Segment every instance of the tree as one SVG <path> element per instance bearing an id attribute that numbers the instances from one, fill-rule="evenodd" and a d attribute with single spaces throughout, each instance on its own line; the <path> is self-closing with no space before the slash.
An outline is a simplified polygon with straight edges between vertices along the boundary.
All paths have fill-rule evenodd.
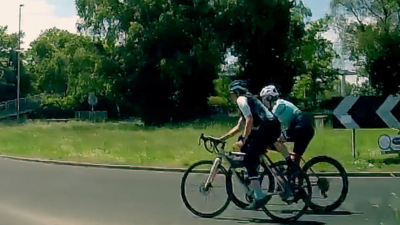
<path id="1" fill-rule="evenodd" d="M 7 26 L 4 27 L 0 26 L 0 75 L 2 75 L 1 79 L 4 83 L 6 80 L 6 78 L 12 76 L 13 74 L 11 63 L 11 50 L 17 48 L 18 38 L 18 34 L 16 33 L 8 34 L 7 31 Z"/>
<path id="2" fill-rule="evenodd" d="M 207 112 L 207 99 L 214 91 L 213 80 L 217 78 L 225 52 L 231 48 L 234 55 L 239 56 L 239 61 L 244 70 L 242 78 L 251 80 L 250 90 L 256 94 L 267 82 L 275 82 L 282 86 L 281 92 L 288 94 L 293 86 L 293 79 L 298 73 L 298 69 L 301 62 L 299 49 L 304 31 L 304 18 L 310 15 L 310 11 L 301 2 L 297 3 L 287 0 L 270 0 L 246 1 L 242 0 L 226 1 L 200 1 L 174 0 L 148 1 L 76 0 L 77 11 L 81 19 L 79 26 L 80 30 L 112 45 L 117 44 L 119 62 L 122 68 L 120 80 L 120 96 L 135 107 L 136 115 L 140 116 L 147 124 L 154 123 L 161 124 L 172 119 L 176 120 L 197 118 Z"/>
<path id="3" fill-rule="evenodd" d="M 120 90 L 125 99 L 135 105 L 137 114 L 143 119 L 146 124 L 161 124 L 170 120 L 189 119 L 204 114 L 207 107 L 207 99 L 213 91 L 213 81 L 217 76 L 219 64 L 222 62 L 223 56 L 220 52 L 212 30 L 206 28 L 218 12 L 215 7 L 205 1 L 196 2 L 184 1 L 158 1 L 136 2 L 98 1 L 76 0 L 79 15 L 82 19 L 80 26 L 84 32 L 88 32 L 115 44 L 122 35 L 124 39 L 119 48 L 123 65 L 122 84 Z"/>
<path id="4" fill-rule="evenodd" d="M 298 98 L 305 98 L 308 103 L 309 107 L 313 107 L 317 106 L 317 96 L 325 93 L 323 92 L 332 90 L 334 81 L 338 79 L 336 70 L 332 66 L 333 59 L 337 57 L 337 55 L 333 48 L 333 43 L 322 36 L 322 33 L 328 30 L 332 20 L 332 17 L 327 16 L 309 23 L 305 35 L 302 40 L 301 55 L 301 59 L 303 60 L 304 66 L 301 71 L 301 75 L 293 89 L 294 95 Z"/>
<path id="5" fill-rule="evenodd" d="M 18 33 L 7 33 L 7 26 L 4 27 L 0 26 L 0 83 L 13 84 L 16 88 L 17 84 L 18 64 L 18 52 L 16 51 L 18 48 Z M 23 52 L 20 52 L 20 73 L 21 77 L 20 82 L 20 92 L 23 94 L 28 94 L 31 89 L 30 85 L 31 77 L 28 73 L 26 73 L 24 61 L 25 56 Z M 11 99 L 16 98 L 16 94 L 13 94 L 6 98 Z M 24 38 L 24 33 L 21 31 L 21 38 Z M 21 44 L 23 43 L 21 40 Z"/>
<path id="6" fill-rule="evenodd" d="M 37 93 L 46 93 L 53 99 L 58 99 L 57 104 L 64 109 L 69 109 L 84 101 L 90 92 L 94 92 L 98 95 L 103 96 L 108 94 L 109 90 L 107 87 L 106 82 L 101 75 L 102 65 L 102 61 L 96 53 L 96 48 L 89 37 L 70 33 L 56 28 L 52 28 L 45 31 L 35 40 L 30 44 L 31 48 L 27 53 L 29 63 L 28 70 L 34 77 L 34 87 Z"/>
<path id="7" fill-rule="evenodd" d="M 310 10 L 304 6 L 301 1 L 277 0 L 263 0 L 251 1 L 238 0 L 227 2 L 226 7 L 217 18 L 214 27 L 214 29 L 226 47 L 232 47 L 232 54 L 238 57 L 240 63 L 244 69 L 244 73 L 240 78 L 250 80 L 249 88 L 251 92 L 258 93 L 262 87 L 269 83 L 274 83 L 281 87 L 280 92 L 284 94 L 290 94 L 294 81 L 294 77 L 298 75 L 298 69 L 301 62 L 299 56 L 299 49 L 304 32 L 304 19 L 312 14 Z"/>
<path id="8" fill-rule="evenodd" d="M 359 71 L 362 75 L 369 77 L 371 86 L 380 94 L 385 95 L 394 94 L 399 92 L 400 78 L 399 76 L 400 68 L 398 64 L 400 49 L 399 31 L 400 23 L 400 2 L 395 0 L 333 0 L 331 6 L 335 16 L 336 24 L 340 32 L 340 37 L 344 43 L 344 49 L 350 53 L 350 59 L 358 61 Z"/>

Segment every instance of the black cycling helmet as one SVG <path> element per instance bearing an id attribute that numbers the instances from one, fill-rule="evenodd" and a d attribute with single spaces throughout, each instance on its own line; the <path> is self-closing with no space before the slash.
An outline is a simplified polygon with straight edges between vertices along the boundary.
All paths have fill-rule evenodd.
<path id="1" fill-rule="evenodd" d="M 232 82 L 229 86 L 229 91 L 233 92 L 237 94 L 238 93 L 244 93 L 248 92 L 247 85 L 247 83 L 245 81 L 241 80 L 236 80 Z"/>

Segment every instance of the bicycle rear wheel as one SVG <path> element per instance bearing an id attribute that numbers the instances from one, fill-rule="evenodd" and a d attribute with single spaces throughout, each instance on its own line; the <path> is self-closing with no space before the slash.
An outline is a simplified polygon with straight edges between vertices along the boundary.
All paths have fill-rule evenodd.
<path id="1" fill-rule="evenodd" d="M 330 157 L 326 156 L 317 156 L 308 161 L 303 167 L 302 169 L 306 174 L 310 170 L 309 176 L 312 181 L 314 175 L 316 178 L 316 184 L 320 190 L 321 196 L 322 194 L 325 198 L 327 197 L 326 193 L 328 192 L 330 184 L 329 185 L 329 180 L 323 177 L 319 176 L 312 171 L 310 169 L 314 166 L 319 163 L 326 163 L 331 165 L 337 169 L 342 180 L 343 187 L 341 191 L 340 196 L 330 204 L 326 204 L 326 205 L 318 203 L 318 204 L 311 200 L 310 208 L 316 213 L 324 213 L 331 212 L 339 207 L 345 200 L 347 196 L 348 192 L 348 177 L 346 172 L 343 166 L 336 160 Z"/>
<path id="2" fill-rule="evenodd" d="M 218 209 L 214 211 L 206 213 L 201 212 L 193 207 L 189 202 L 186 193 L 186 187 L 185 185 L 189 174 L 199 173 L 203 173 L 205 178 L 200 184 L 195 186 L 201 194 L 206 195 L 210 194 L 210 193 L 213 188 L 213 186 L 208 187 L 204 187 L 207 177 L 211 171 L 205 173 L 201 171 L 195 171 L 195 168 L 204 165 L 208 165 L 212 166 L 215 161 L 207 160 L 203 160 L 198 162 L 197 162 L 192 165 L 188 169 L 184 174 L 182 178 L 181 187 L 181 197 L 186 207 L 194 214 L 200 217 L 207 218 L 211 218 L 220 215 L 228 206 L 231 200 L 229 195 L 232 191 L 232 187 L 231 178 L 228 174 L 226 169 L 221 165 L 218 166 L 217 173 L 225 176 L 225 180 L 224 184 L 226 184 L 226 188 L 225 190 L 227 194 L 225 203 Z"/>

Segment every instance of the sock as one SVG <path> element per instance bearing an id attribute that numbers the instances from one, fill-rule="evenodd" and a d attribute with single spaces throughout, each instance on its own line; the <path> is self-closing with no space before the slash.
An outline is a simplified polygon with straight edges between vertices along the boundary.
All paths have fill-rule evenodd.
<path id="1" fill-rule="evenodd" d="M 254 194 L 256 199 L 260 199 L 264 197 L 266 195 L 262 192 L 260 182 L 259 180 L 252 180 L 250 184 L 251 188 L 254 190 Z"/>
<path id="2" fill-rule="evenodd" d="M 290 157 L 292 161 L 298 165 L 300 165 L 300 160 L 301 156 L 293 155 L 290 156 Z"/>

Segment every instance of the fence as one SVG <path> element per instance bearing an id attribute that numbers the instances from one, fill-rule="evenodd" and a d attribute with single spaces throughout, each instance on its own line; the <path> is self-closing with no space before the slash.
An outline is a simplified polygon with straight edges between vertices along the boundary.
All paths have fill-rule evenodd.
<path id="1" fill-rule="evenodd" d="M 38 108 L 40 104 L 42 96 L 40 95 L 37 95 L 33 96 L 29 96 L 24 98 L 20 98 L 20 114 L 31 112 Z M 0 103 L 0 118 L 4 118 L 17 115 L 17 99 L 6 101 Z"/>
<path id="2" fill-rule="evenodd" d="M 96 121 L 96 122 L 100 121 L 104 122 L 108 117 L 108 112 L 106 111 L 75 111 L 75 118 L 79 120 L 84 120 L 88 119 L 92 121 Z"/>

